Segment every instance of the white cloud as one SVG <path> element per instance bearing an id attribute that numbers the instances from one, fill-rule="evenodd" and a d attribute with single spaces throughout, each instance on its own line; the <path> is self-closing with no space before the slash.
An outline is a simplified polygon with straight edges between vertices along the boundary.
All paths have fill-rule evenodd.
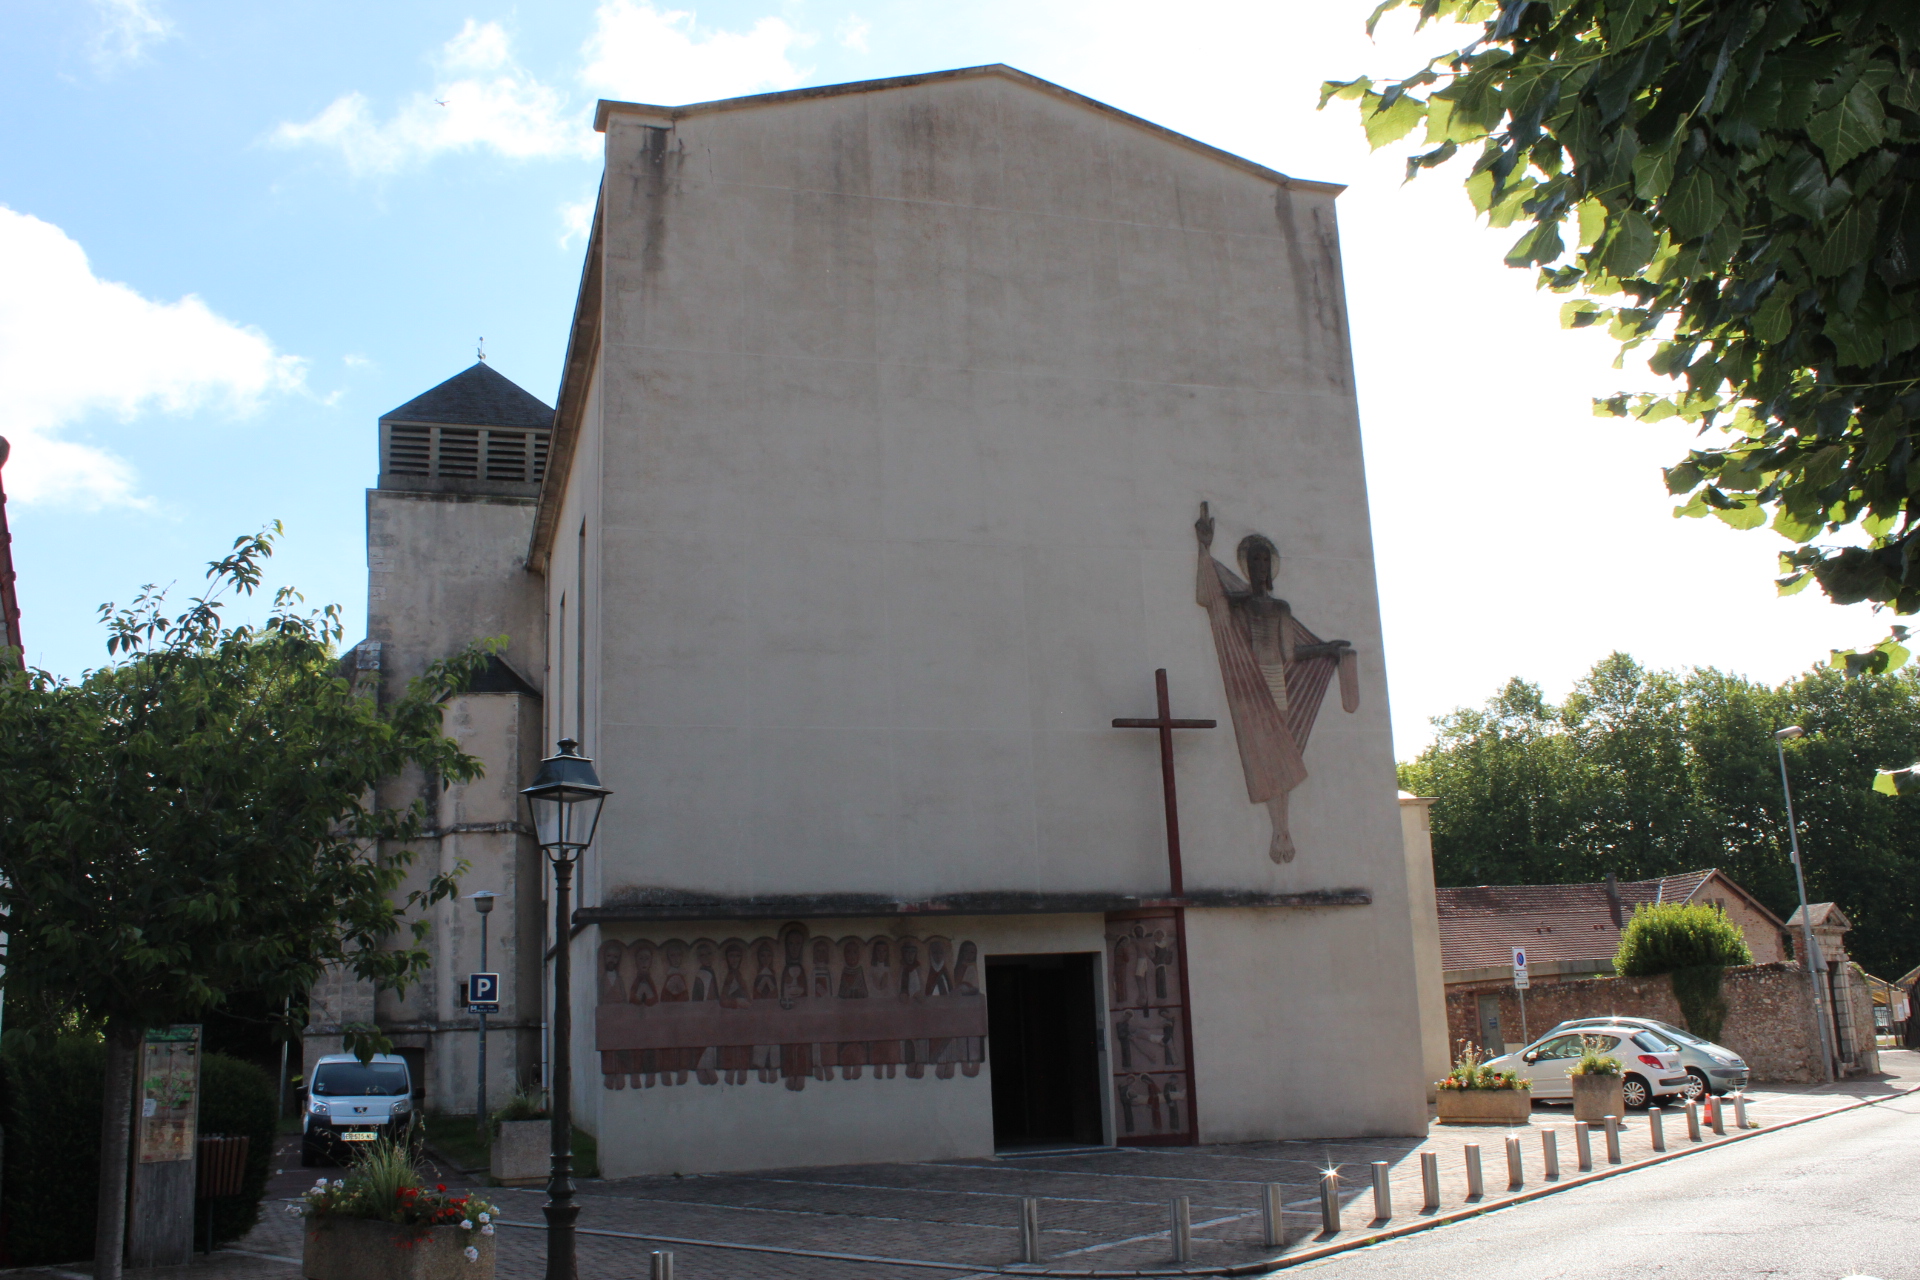
<path id="1" fill-rule="evenodd" d="M 591 128 L 588 105 L 530 74 L 514 62 L 509 34 L 497 23 L 469 20 L 435 55 L 435 88 L 414 94 L 384 120 L 361 92 L 345 93 L 307 121 L 282 123 L 271 136 L 281 146 L 315 146 L 337 152 L 355 174 L 387 174 L 443 154 L 487 150 L 512 159 L 551 157 L 597 158 L 601 147 Z M 607 0 L 597 9 L 595 30 L 583 46 L 578 82 L 592 94 L 674 104 L 791 87 L 806 76 L 789 55 L 813 40 L 776 17 L 763 18 L 746 31 L 702 29 L 691 11 L 661 10 L 634 0 Z"/>
<path id="2" fill-rule="evenodd" d="M 95 65 L 106 72 L 141 60 L 150 46 L 173 35 L 173 24 L 157 11 L 151 0 L 92 0 L 101 20 L 92 43 L 91 50 Z"/>
<path id="3" fill-rule="evenodd" d="M 154 410 L 178 415 L 210 408 L 244 414 L 272 393 L 298 390 L 303 384 L 304 362 L 278 352 L 266 335 L 218 316 L 193 294 L 171 303 L 151 301 L 125 285 L 95 277 L 82 247 L 55 225 L 0 206 L 0 276 L 9 283 L 0 293 L 0 420 L 14 448 L 6 472 L 9 494 L 23 501 L 69 502 L 84 506 L 145 505 L 128 462 L 103 448 L 62 438 L 63 431 L 91 415 L 106 413 L 125 421 Z"/>
<path id="4" fill-rule="evenodd" d="M 560 214 L 563 229 L 559 241 L 561 249 L 570 248 L 574 243 L 584 241 L 590 233 L 593 219 L 598 203 L 598 194 L 596 193 L 574 202 L 561 205 Z"/>
<path id="5" fill-rule="evenodd" d="M 588 60 L 579 77 L 585 86 L 608 97 L 672 105 L 796 87 L 807 74 L 793 63 L 790 55 L 812 43 L 812 37 L 801 33 L 777 17 L 763 17 L 745 32 L 703 29 L 692 11 L 658 9 L 642 0 L 605 0 L 596 11 L 596 30 L 583 51 Z"/>
<path id="6" fill-rule="evenodd" d="M 513 63 L 509 36 L 497 23 L 477 24 L 471 20 L 441 48 L 435 60 L 439 75 L 432 91 L 415 93 L 388 119 L 380 121 L 362 93 L 344 94 L 307 122 L 280 124 L 272 139 L 283 146 L 314 145 L 338 151 L 355 174 L 392 172 L 443 153 L 488 149 L 512 159 L 558 156 L 590 157 L 598 153 L 597 140 L 584 113 L 570 107 L 566 95 L 538 81 Z"/>
<path id="7" fill-rule="evenodd" d="M 446 69 L 479 72 L 497 71 L 511 63 L 510 39 L 498 23 L 480 24 L 469 18 L 462 30 L 443 47 L 440 63 Z"/>
<path id="8" fill-rule="evenodd" d="M 856 14 L 850 14 L 840 24 L 837 31 L 837 37 L 840 44 L 847 49 L 864 54 L 869 52 L 869 38 L 872 30 L 870 22 Z"/>

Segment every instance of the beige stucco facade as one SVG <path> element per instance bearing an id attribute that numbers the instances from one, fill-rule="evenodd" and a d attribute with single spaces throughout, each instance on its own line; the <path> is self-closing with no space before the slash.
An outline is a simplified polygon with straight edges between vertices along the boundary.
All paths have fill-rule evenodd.
<path id="1" fill-rule="evenodd" d="M 1354 642 L 1363 694 L 1359 712 L 1322 711 L 1292 808 L 1298 860 L 1269 861 L 1266 810 L 1248 802 L 1233 731 L 1182 734 L 1177 751 L 1188 888 L 1259 895 L 1360 889 L 1367 905 L 1189 912 L 1194 1087 L 1204 1140 L 1419 1130 L 1427 1079 L 1407 851 L 1395 805 L 1383 662 L 1330 187 L 1291 182 L 1013 74 L 977 74 L 838 93 L 776 95 L 715 112 L 603 107 L 609 158 L 534 557 L 545 568 L 550 658 L 549 738 L 578 737 L 615 793 L 583 875 L 582 902 L 641 918 L 659 900 L 865 894 L 910 903 L 957 895 L 1165 895 L 1168 869 L 1152 737 L 1110 728 L 1112 717 L 1151 713 L 1153 668 L 1167 667 L 1177 714 L 1228 720 L 1205 614 L 1196 607 L 1194 517 L 1210 501 L 1225 549 L 1256 529 L 1281 548 L 1278 590 L 1311 628 Z M 846 1160 L 988 1150 L 987 1086 L 976 1079 L 836 1082 L 795 1094 L 754 1085 L 581 1091 L 608 1173 L 666 1169 L 696 1146 L 713 1167 L 782 1162 L 750 1117 L 807 1116 L 797 1149 Z M 1101 916 L 983 917 L 974 933 L 985 954 L 1101 949 Z M 576 1061 L 593 1054 L 591 995 L 576 1007 Z M 603 934 L 590 928 L 574 941 L 573 964 L 590 969 Z"/>
<path id="2" fill-rule="evenodd" d="M 1066 1010 L 1081 1142 L 1215 1141 L 1424 1132 L 1427 1086 L 1445 1060 L 1430 858 L 1422 821 L 1397 804 L 1373 560 L 1334 213 L 1335 187 L 1291 179 L 1001 67 L 676 108 L 602 103 L 607 159 L 542 485 L 509 577 L 531 585 L 540 655 L 512 714 L 529 717 L 503 779 L 563 738 L 579 741 L 613 794 L 581 871 L 571 962 L 575 1110 L 609 1175 L 989 1155 L 1006 1135 L 1013 1010 Z M 1264 535 L 1281 556 L 1273 588 L 1312 636 L 1351 645 L 1353 689 L 1329 691 L 1299 732 L 1306 777 L 1288 796 L 1294 859 L 1276 862 L 1228 697 L 1221 635 L 1196 597 L 1202 503 L 1217 521 L 1209 555 L 1231 574 L 1237 544 Z M 1218 723 L 1173 731 L 1185 891 L 1173 895 L 1156 735 L 1111 723 L 1154 714 L 1156 668 L 1167 670 L 1173 715 Z M 456 711 L 477 737 L 506 732 L 506 712 Z M 521 845 L 514 884 L 531 911 L 538 871 Z M 540 925 L 521 921 L 523 964 Z"/>

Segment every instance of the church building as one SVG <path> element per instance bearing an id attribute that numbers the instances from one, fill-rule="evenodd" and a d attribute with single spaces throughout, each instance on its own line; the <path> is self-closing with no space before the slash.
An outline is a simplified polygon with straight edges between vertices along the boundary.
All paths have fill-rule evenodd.
<path id="1" fill-rule="evenodd" d="M 351 661 L 392 687 L 475 638 L 510 637 L 485 681 L 448 704 L 447 727 L 489 770 L 464 788 L 402 777 L 384 800 L 426 799 L 438 817 L 421 865 L 471 864 L 464 887 L 501 893 L 488 944 L 505 989 L 488 1038 L 490 1102 L 542 1077 L 554 948 L 571 955 L 575 1111 L 607 1176 L 973 1156 L 1045 1144 L 1159 1144 L 1421 1133 L 1447 1049 L 1425 811 L 1397 794 L 1368 509 L 1334 210 L 1338 186 L 1291 178 L 1001 65 L 678 106 L 601 102 L 606 166 L 554 408 L 480 363 L 380 420 L 380 484 L 368 494 L 370 631 Z M 473 1111 L 476 1027 L 457 984 L 478 965 L 480 918 L 466 901 L 437 907 L 429 981 L 379 1003 L 343 984 L 315 994 L 312 1048 L 327 1049 L 346 1022 L 375 1019 L 420 1066 L 434 1108 Z M 578 743 L 612 793 L 581 868 L 570 936 L 546 936 L 547 873 L 513 797 L 562 738 Z"/>

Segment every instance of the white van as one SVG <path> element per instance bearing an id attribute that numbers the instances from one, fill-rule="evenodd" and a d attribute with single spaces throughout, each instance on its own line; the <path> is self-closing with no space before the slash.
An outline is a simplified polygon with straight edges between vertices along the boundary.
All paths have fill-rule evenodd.
<path id="1" fill-rule="evenodd" d="M 407 1062 L 397 1055 L 376 1055 L 365 1064 L 349 1053 L 321 1057 L 312 1069 L 305 1092 L 301 1156 L 303 1166 L 343 1162 L 359 1144 L 370 1143 L 382 1136 L 398 1136 L 410 1123 L 412 1112 L 412 1088 Z"/>

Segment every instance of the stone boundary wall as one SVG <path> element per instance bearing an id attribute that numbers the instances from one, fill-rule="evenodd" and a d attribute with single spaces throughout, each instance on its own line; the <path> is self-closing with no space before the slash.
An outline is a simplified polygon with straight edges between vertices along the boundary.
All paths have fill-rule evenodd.
<path id="1" fill-rule="evenodd" d="M 1805 970 L 1788 963 L 1729 967 L 1722 990 L 1730 1009 L 1719 1042 L 1743 1056 L 1756 1080 L 1803 1082 L 1819 1077 L 1819 1050 L 1809 1033 Z M 1614 1014 L 1655 1018 L 1685 1027 L 1668 975 L 1640 978 L 1598 978 L 1559 982 L 1530 988 L 1526 994 L 1526 1023 L 1535 1039 L 1563 1020 Z M 1510 981 L 1460 984 L 1447 989 L 1448 1037 L 1456 1055 L 1465 1045 L 1478 1044 L 1478 997 L 1488 994 L 1499 995 L 1501 1027 L 1517 1030 L 1521 1024 L 1518 996 Z"/>

